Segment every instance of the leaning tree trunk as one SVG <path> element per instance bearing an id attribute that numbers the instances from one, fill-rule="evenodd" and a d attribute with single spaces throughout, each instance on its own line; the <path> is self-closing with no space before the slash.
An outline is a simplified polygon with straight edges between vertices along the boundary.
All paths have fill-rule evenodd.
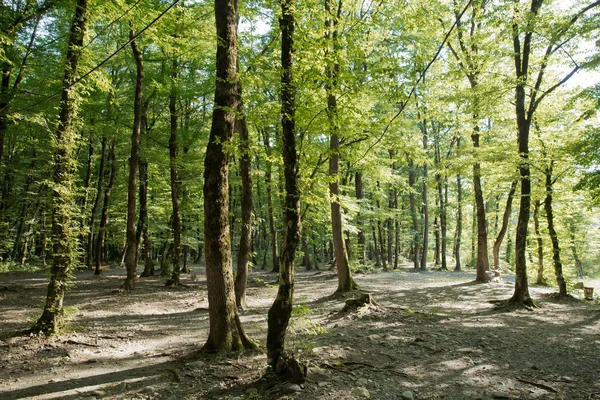
<path id="1" fill-rule="evenodd" d="M 493 246 L 493 251 L 494 269 L 499 269 L 500 267 L 499 256 L 500 248 L 507 231 L 510 217 L 512 210 L 512 204 L 518 181 L 516 180 L 512 182 L 511 187 L 508 194 L 506 205 L 503 216 L 502 221 L 502 225 Z"/>
<path id="2" fill-rule="evenodd" d="M 171 186 L 172 214 L 173 247 L 172 260 L 172 269 L 170 278 L 166 282 L 166 286 L 176 286 L 180 285 L 181 258 L 181 219 L 178 168 L 178 128 L 177 95 L 175 83 L 177 76 L 177 61 L 173 59 L 171 69 L 171 89 L 169 105 L 170 119 L 170 135 L 169 144 L 170 166 L 170 182 Z"/>
<path id="3" fill-rule="evenodd" d="M 555 229 L 552 201 L 553 187 L 552 175 L 553 169 L 553 161 L 551 161 L 549 166 L 545 169 L 545 182 L 546 194 L 544 202 L 544 207 L 546 214 L 548 226 L 548 229 L 551 240 L 553 252 L 553 260 L 556 279 L 560 296 L 566 296 L 567 294 L 566 282 L 563 274 L 563 269 L 560 257 L 560 248 L 558 239 L 558 235 Z"/>
<path id="4" fill-rule="evenodd" d="M 330 64 L 327 68 L 327 82 L 326 86 L 327 98 L 327 114 L 329 122 L 330 140 L 329 176 L 330 180 L 329 188 L 331 209 L 332 229 L 338 284 L 337 293 L 341 293 L 351 291 L 357 288 L 351 274 L 347 250 L 343 234 L 343 227 L 339 188 L 339 152 L 340 146 L 338 109 L 335 91 L 339 89 L 338 77 L 340 66 L 337 61 L 338 33 L 338 25 L 341 14 L 341 0 L 336 12 L 332 8 L 332 0 L 325 0 L 325 10 L 330 16 L 326 22 L 326 38 L 331 42 L 329 52 Z"/>
<path id="5" fill-rule="evenodd" d="M 126 238 L 127 242 L 125 256 L 125 260 L 127 275 L 123 285 L 123 290 L 134 290 L 137 277 L 138 245 L 136 230 L 136 224 L 137 220 L 136 215 L 137 182 L 140 154 L 140 138 L 141 130 L 143 99 L 142 101 L 144 73 L 142 53 L 136 44 L 133 28 L 130 33 L 132 51 L 136 62 L 136 81 L 134 101 L 134 117 L 133 130 L 131 138 L 131 152 L 129 160 L 129 167 L 127 213 Z"/>
<path id="6" fill-rule="evenodd" d="M 295 119 L 295 89 L 293 81 L 293 49 L 294 17 L 293 0 L 281 0 L 282 14 L 280 24 L 282 35 L 282 45 L 281 58 L 282 64 L 281 87 L 281 103 L 284 175 L 285 175 L 284 237 L 281 258 L 278 293 L 274 302 L 268 313 L 267 356 L 268 364 L 274 367 L 276 372 L 288 375 L 290 367 L 284 349 L 286 333 L 292 311 L 294 284 L 294 262 L 296 250 L 300 239 L 300 196 L 298 180 L 298 160 L 296 146 Z"/>
<path id="7" fill-rule="evenodd" d="M 246 293 L 249 259 L 252 236 L 252 220 L 253 198 L 251 170 L 251 151 L 249 137 L 249 133 L 241 101 L 238 111 L 239 115 L 236 119 L 236 130 L 239 134 L 239 150 L 240 154 L 239 161 L 242 189 L 241 187 L 241 226 L 240 241 L 237 258 L 237 272 L 235 280 L 235 291 L 236 303 L 239 308 L 244 309 L 247 307 L 246 300 Z M 240 84 L 238 89 L 240 97 L 242 93 L 242 88 Z"/>
<path id="8" fill-rule="evenodd" d="M 204 165 L 204 209 L 205 253 L 210 326 L 208 338 L 202 350 L 209 352 L 227 353 L 254 346 L 253 342 L 247 337 L 242 327 L 236 307 L 234 288 L 229 215 L 229 168 L 230 160 L 229 151 L 235 127 L 236 113 L 240 101 L 238 92 L 237 61 L 238 54 L 237 37 L 238 0 L 215 0 L 215 19 L 218 42 L 216 54 L 216 73 L 214 107 L 212 117 L 212 122 Z"/>
<path id="9" fill-rule="evenodd" d="M 53 165 L 52 230 L 53 265 L 44 309 L 42 314 L 33 327 L 33 331 L 49 334 L 57 333 L 63 325 L 63 304 L 64 294 L 72 273 L 74 250 L 71 208 L 72 210 L 73 174 L 72 157 L 78 134 L 72 129 L 72 121 L 76 114 L 76 96 L 75 89 L 77 78 L 77 69 L 80 59 L 85 34 L 87 27 L 87 17 L 88 5 L 87 0 L 78 0 L 71 26 L 65 63 L 65 71 L 62 86 L 58 126 L 53 138 Z"/>

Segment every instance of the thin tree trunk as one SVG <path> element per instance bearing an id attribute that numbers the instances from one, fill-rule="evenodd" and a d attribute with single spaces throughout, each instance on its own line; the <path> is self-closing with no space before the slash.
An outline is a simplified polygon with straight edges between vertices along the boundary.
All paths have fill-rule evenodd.
<path id="1" fill-rule="evenodd" d="M 584 277 L 584 273 L 581 260 L 580 259 L 577 251 L 576 244 L 575 239 L 576 241 L 575 232 L 575 224 L 572 222 L 570 225 L 571 247 L 572 252 L 575 264 L 577 275 L 579 279 L 583 279 Z"/>
<path id="2" fill-rule="evenodd" d="M 152 248 L 148 230 L 149 220 L 147 204 L 148 172 L 148 162 L 145 160 L 141 160 L 139 168 L 139 175 L 140 183 L 139 188 L 140 210 L 140 214 L 139 219 L 141 227 L 141 236 L 143 245 L 142 248 L 142 255 L 144 259 L 144 270 L 140 276 L 145 277 L 152 276 L 155 272 L 151 254 Z"/>
<path id="3" fill-rule="evenodd" d="M 172 260 L 172 269 L 170 278 L 165 283 L 166 286 L 176 286 L 180 285 L 181 260 L 181 219 L 180 202 L 178 164 L 179 151 L 178 142 L 178 125 L 177 96 L 176 81 L 178 77 L 177 64 L 177 60 L 172 60 L 171 71 L 171 89 L 169 102 L 170 122 L 169 154 L 170 156 L 170 182 L 171 186 L 172 214 L 173 247 Z"/>
<path id="4" fill-rule="evenodd" d="M 252 224 L 253 196 L 251 170 L 251 153 L 249 133 L 245 116 L 243 112 L 243 107 L 241 101 L 236 120 L 236 130 L 239 135 L 239 162 L 242 188 L 241 189 L 241 227 L 240 240 L 237 258 L 237 272 L 235 280 L 235 290 L 236 304 L 239 308 L 243 309 L 247 308 L 246 299 L 246 293 L 249 259 L 252 231 Z M 241 84 L 239 87 L 239 94 L 241 97 L 242 89 Z"/>
<path id="5" fill-rule="evenodd" d="M 140 153 L 140 140 L 142 120 L 143 94 L 143 85 L 144 77 L 142 52 L 140 51 L 134 38 L 135 33 L 132 28 L 130 32 L 131 46 L 136 65 L 136 81 L 134 101 L 134 115 L 133 130 L 131 138 L 131 152 L 129 160 L 129 171 L 127 200 L 127 221 L 126 238 L 127 242 L 125 256 L 125 260 L 127 276 L 123 284 L 123 289 L 128 291 L 135 289 L 135 284 L 137 277 L 138 245 L 136 226 L 137 221 L 136 214 L 136 203 L 138 187 L 137 183 Z"/>
<path id="6" fill-rule="evenodd" d="M 429 218 L 428 195 L 427 180 L 428 182 L 428 167 L 426 163 L 423 166 L 422 200 L 423 218 L 423 234 L 421 262 L 420 270 L 427 271 L 428 244 L 429 236 Z M 423 149 L 426 154 L 428 150 L 428 143 L 427 124 L 425 120 L 423 122 Z"/>
<path id="7" fill-rule="evenodd" d="M 269 158 L 266 162 L 265 181 L 267 196 L 267 203 L 269 224 L 269 228 L 271 236 L 271 250 L 273 263 L 272 272 L 278 272 L 279 270 L 278 241 L 274 218 L 274 213 L 272 189 L 272 163 Z M 272 150 L 271 148 L 269 134 L 267 128 L 263 132 L 263 141 L 267 157 L 270 158 Z"/>
<path id="8" fill-rule="evenodd" d="M 453 251 L 455 262 L 455 266 L 454 271 L 458 272 L 462 271 L 460 250 L 462 239 L 463 212 L 463 206 L 462 197 L 463 195 L 461 175 L 457 173 L 457 206 L 456 229 L 454 251 Z"/>
<path id="9" fill-rule="evenodd" d="M 110 139 L 109 143 L 108 158 L 110 170 L 105 170 L 103 178 L 107 183 L 104 192 L 104 196 L 98 232 L 96 237 L 95 266 L 95 271 L 94 275 L 101 275 L 101 264 L 102 260 L 104 243 L 106 235 L 106 231 L 108 223 L 108 211 L 110 203 L 110 198 L 116 176 L 116 166 L 115 139 Z"/>
<path id="10" fill-rule="evenodd" d="M 416 188 L 416 172 L 413 160 L 407 154 L 408 162 L 408 169 L 409 167 L 408 175 L 410 191 L 409 196 L 410 207 L 412 223 L 412 234 L 413 260 L 415 269 L 420 269 L 420 244 L 419 223 L 418 219 L 415 195 L 414 193 Z"/>
<path id="11" fill-rule="evenodd" d="M 216 76 L 214 106 L 211 127 L 204 164 L 204 211 L 205 253 L 210 326 L 208 338 L 202 349 L 207 352 L 226 353 L 256 346 L 245 334 L 237 312 L 235 300 L 229 219 L 229 168 L 230 160 L 229 151 L 235 127 L 236 112 L 239 102 L 237 67 L 238 52 L 237 39 L 238 0 L 215 0 L 215 17 L 218 43 L 216 54 Z"/>
<path id="12" fill-rule="evenodd" d="M 547 285 L 544 276 L 544 260 L 543 245 L 543 241 L 540 229 L 539 215 L 541 203 L 539 199 L 534 204 L 534 211 L 533 215 L 534 223 L 534 228 L 536 237 L 538 262 L 537 277 L 536 284 L 541 285 Z"/>
<path id="13" fill-rule="evenodd" d="M 552 175 L 553 171 L 553 161 L 551 161 L 549 166 L 545 169 L 545 180 L 546 196 L 544 202 L 544 208 L 546 213 L 549 235 L 550 235 L 553 251 L 553 260 L 556 279 L 560 296 L 566 296 L 567 294 L 566 282 L 563 274 L 563 269 L 560 257 L 560 249 L 558 235 L 555 229 L 552 201 L 553 187 Z"/>
<path id="14" fill-rule="evenodd" d="M 503 215 L 501 227 L 493 246 L 493 251 L 494 269 L 499 269 L 500 267 L 499 256 L 500 248 L 507 231 L 510 217 L 512 210 L 512 204 L 516 190 L 517 186 L 518 180 L 512 182 L 507 198 L 506 205 Z"/>
<path id="15" fill-rule="evenodd" d="M 363 224 L 360 212 L 357 216 L 358 233 L 357 244 L 358 242 L 359 260 L 362 265 L 366 265 L 366 240 L 365 233 L 363 228 Z M 363 175 L 361 171 L 357 171 L 355 174 L 355 186 L 356 198 L 359 203 L 359 210 L 363 205 L 364 194 L 363 189 L 363 183 L 362 179 Z"/>
<path id="16" fill-rule="evenodd" d="M 98 171 L 98 180 L 96 188 L 96 194 L 90 217 L 88 238 L 87 245 L 87 251 L 86 264 L 89 269 L 93 269 L 94 251 L 94 235 L 95 223 L 103 193 L 103 183 L 105 179 L 104 169 L 107 156 L 107 144 L 108 140 L 106 136 L 103 136 L 102 141 L 102 145 L 100 163 Z"/>
<path id="17" fill-rule="evenodd" d="M 65 70 L 61 93 L 61 100 L 59 110 L 59 123 L 53 138 L 53 177 L 52 228 L 53 263 L 44 310 L 33 329 L 35 331 L 50 334 L 58 333 L 64 323 L 63 316 L 63 303 L 64 295 L 68 282 L 72 279 L 73 247 L 74 238 L 71 227 L 71 198 L 73 182 L 73 170 L 71 163 L 74 147 L 76 143 L 77 135 L 72 126 L 72 121 L 76 114 L 76 100 L 75 85 L 77 78 L 77 71 L 87 26 L 87 17 L 88 5 L 87 0 L 77 0 L 74 19 L 71 25 L 65 64 Z"/>

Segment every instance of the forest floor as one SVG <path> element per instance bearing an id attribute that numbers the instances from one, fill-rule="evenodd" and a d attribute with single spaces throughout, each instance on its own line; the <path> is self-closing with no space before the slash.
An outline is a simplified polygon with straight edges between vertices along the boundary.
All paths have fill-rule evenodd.
<path id="1" fill-rule="evenodd" d="M 414 272 L 407 266 L 395 272 L 354 276 L 364 292 L 370 292 L 381 307 L 365 307 L 353 312 L 343 312 L 344 298 L 332 296 L 337 284 L 336 274 L 329 272 L 297 272 L 294 316 L 286 343 L 299 359 L 310 363 L 306 382 L 301 385 L 262 379 L 266 371 L 266 358 L 263 349 L 228 358 L 205 357 L 198 352 L 208 334 L 208 311 L 204 270 L 195 265 L 193 275 L 183 275 L 184 287 L 166 288 L 162 277 L 141 278 L 132 294 L 118 292 L 125 271 L 110 268 L 99 278 L 88 272 L 77 273 L 77 281 L 65 298 L 70 328 L 63 334 L 51 337 L 14 335 L 30 327 L 41 311 L 48 280 L 47 273 L 17 273 L 0 275 L 0 399 L 283 399 L 600 399 L 600 305 L 572 298 L 560 299 L 552 296 L 553 289 L 531 286 L 530 291 L 540 308 L 507 312 L 497 311 L 491 301 L 510 298 L 513 288 L 509 276 L 501 283 L 474 284 L 474 273 Z M 247 333 L 264 346 L 266 338 L 266 316 L 277 290 L 277 276 L 255 269 L 249 276 L 248 309 L 241 315 Z"/>

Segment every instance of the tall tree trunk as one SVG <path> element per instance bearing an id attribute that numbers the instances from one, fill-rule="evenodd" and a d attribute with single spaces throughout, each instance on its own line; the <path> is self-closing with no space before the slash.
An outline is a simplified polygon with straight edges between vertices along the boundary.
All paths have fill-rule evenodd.
<path id="1" fill-rule="evenodd" d="M 566 281 L 563 275 L 563 269 L 560 257 L 560 249 L 558 235 L 555 229 L 552 201 L 553 187 L 552 175 L 554 162 L 552 160 L 549 165 L 545 170 L 545 182 L 546 194 L 544 202 L 544 208 L 546 213 L 549 235 L 550 235 L 553 251 L 553 260 L 556 279 L 560 295 L 566 297 L 567 293 Z"/>
<path id="2" fill-rule="evenodd" d="M 171 88 L 169 105 L 170 119 L 170 133 L 169 144 L 170 166 L 170 174 L 171 194 L 173 217 L 172 221 L 173 241 L 172 266 L 171 277 L 165 282 L 166 286 L 176 286 L 180 285 L 181 258 L 181 221 L 178 164 L 179 149 L 178 146 L 178 125 L 177 96 L 176 81 L 178 77 L 177 64 L 177 60 L 172 60 L 171 69 Z"/>
<path id="3" fill-rule="evenodd" d="M 461 175 L 457 173 L 457 210 L 456 225 L 455 242 L 453 251 L 455 262 L 455 266 L 454 271 L 458 272 L 462 271 L 460 250 L 462 239 L 463 212 L 463 206 L 462 197 L 463 195 Z"/>
<path id="4" fill-rule="evenodd" d="M 272 189 L 272 163 L 270 159 L 266 160 L 265 181 L 267 196 L 267 203 L 269 224 L 269 228 L 271 236 L 271 250 L 273 263 L 272 272 L 279 272 L 278 242 L 276 226 L 275 227 L 274 213 Z M 267 157 L 270 158 L 272 152 L 268 130 L 264 129 L 263 141 Z"/>
<path id="5" fill-rule="evenodd" d="M 138 245 L 136 226 L 137 219 L 136 214 L 137 183 L 140 153 L 140 140 L 142 120 L 143 94 L 143 85 L 144 77 L 142 53 L 138 47 L 135 38 L 135 34 L 132 28 L 130 32 L 131 46 L 136 65 L 136 81 L 134 101 L 134 115 L 133 130 L 131 138 L 131 152 L 129 160 L 129 170 L 127 202 L 127 221 L 126 238 L 127 242 L 125 256 L 125 260 L 127 276 L 123 284 L 123 290 L 134 290 L 137 277 Z"/>
<path id="6" fill-rule="evenodd" d="M 281 87 L 281 103 L 284 175 L 285 179 L 284 233 L 279 280 L 279 286 L 277 296 L 268 313 L 267 354 L 268 364 L 274 367 L 276 372 L 283 374 L 293 374 L 293 367 L 284 351 L 286 333 L 292 311 L 294 284 L 294 260 L 301 233 L 300 214 L 300 194 L 298 180 L 299 171 L 296 144 L 295 119 L 295 97 L 296 91 L 293 80 L 293 73 L 294 7 L 293 0 L 281 0 L 282 14 L 280 24 L 282 35 L 282 43 L 281 58 L 282 64 Z"/>
<path id="7" fill-rule="evenodd" d="M 62 85 L 59 118 L 58 126 L 53 138 L 53 176 L 52 231 L 53 263 L 44 310 L 32 330 L 49 334 L 57 333 L 63 325 L 63 300 L 67 284 L 72 279 L 73 245 L 73 236 L 71 226 L 71 199 L 73 180 L 73 168 L 71 164 L 73 149 L 76 143 L 77 135 L 72 128 L 72 121 L 76 114 L 76 99 L 75 86 L 77 78 L 77 67 L 80 60 L 81 52 L 87 27 L 87 17 L 88 5 L 87 0 L 77 0 L 74 19 L 71 26 L 65 63 L 65 71 Z"/>
<path id="8" fill-rule="evenodd" d="M 583 270 L 582 263 L 578 255 L 576 244 L 575 239 L 576 241 L 575 232 L 575 224 L 572 222 L 570 225 L 571 248 L 575 264 L 577 275 L 579 279 L 583 279 L 584 277 L 584 272 Z"/>
<path id="9" fill-rule="evenodd" d="M 100 163 L 98 171 L 98 181 L 96 187 L 96 194 L 90 217 L 88 238 L 87 245 L 87 251 L 86 264 L 89 269 L 93 269 L 94 249 L 94 232 L 96 219 L 99 209 L 102 196 L 103 181 L 105 180 L 104 171 L 107 154 L 107 144 L 108 140 L 106 136 L 103 136 L 102 141 L 102 145 Z"/>
<path id="10" fill-rule="evenodd" d="M 139 180 L 140 178 L 139 190 L 140 208 L 139 225 L 141 225 L 142 251 L 142 255 L 144 259 L 144 269 L 140 276 L 142 277 L 146 277 L 154 275 L 154 266 L 151 255 L 152 249 L 148 228 L 149 220 L 147 204 L 148 172 L 148 163 L 145 159 L 140 161 L 139 172 Z"/>
<path id="11" fill-rule="evenodd" d="M 428 195 L 427 180 L 428 182 L 428 167 L 426 163 L 423 166 L 422 200 L 423 218 L 423 233 L 421 263 L 420 269 L 423 271 L 427 271 L 428 244 L 429 236 L 429 218 Z M 428 144 L 427 123 L 425 119 L 423 122 L 423 142 L 423 150 L 427 155 L 428 148 Z"/>
<path id="12" fill-rule="evenodd" d="M 534 211 L 533 215 L 534 223 L 534 229 L 536 237 L 538 262 L 537 277 L 536 284 L 541 285 L 547 285 L 544 276 L 544 260 L 543 245 L 543 241 L 540 229 L 539 215 L 541 203 L 539 199 L 534 204 Z"/>
<path id="13" fill-rule="evenodd" d="M 235 300 L 229 219 L 229 168 L 230 160 L 229 151 L 235 127 L 236 111 L 240 102 L 238 89 L 237 62 L 238 57 L 237 34 L 238 4 L 237 0 L 215 0 L 215 16 L 217 36 L 215 96 L 211 127 L 204 165 L 204 210 L 205 252 L 210 328 L 208 338 L 202 350 L 209 352 L 232 352 L 255 346 L 245 334 L 237 312 Z"/>
<path id="14" fill-rule="evenodd" d="M 86 168 L 86 173 L 83 184 L 84 193 L 81 202 L 81 231 L 80 242 L 83 243 L 85 234 L 87 208 L 89 197 L 89 191 L 91 184 L 94 152 L 93 137 L 94 139 L 93 131 L 90 130 L 90 133 L 88 145 L 88 158 Z M 87 263 L 88 258 L 87 254 L 83 254 L 82 259 L 86 264 L 89 269 L 91 267 Z M 89 233 L 93 234 L 93 226 L 88 226 Z M 86 247 L 90 248 L 89 244 L 92 239 L 88 238 L 88 242 L 86 243 Z"/>
<path id="15" fill-rule="evenodd" d="M 94 275 L 101 275 L 101 263 L 102 261 L 104 242 L 106 235 L 106 231 L 108 223 L 108 210 L 110 201 L 110 197 L 116 176 L 116 164 L 115 143 L 115 139 L 110 139 L 108 147 L 109 147 L 108 154 L 109 152 L 108 159 L 110 166 L 110 170 L 105 170 L 103 178 L 107 183 L 104 191 L 104 195 L 98 232 L 96 237 L 95 254 L 95 271 Z"/>
<path id="16" fill-rule="evenodd" d="M 501 227 L 493 246 L 493 251 L 494 269 L 500 269 L 499 256 L 500 248 L 507 231 L 510 217 L 512 210 L 512 204 L 516 190 L 517 186 L 518 180 L 512 182 L 507 198 L 506 205 L 503 215 Z"/>
<path id="17" fill-rule="evenodd" d="M 415 197 L 416 183 L 416 168 L 412 159 L 407 154 L 408 162 L 408 167 L 409 169 L 408 174 L 410 191 L 409 196 L 412 223 L 413 255 L 414 268 L 418 270 L 420 267 L 420 256 L 421 248 L 420 241 L 419 224 Z"/>
<path id="18" fill-rule="evenodd" d="M 487 232 L 486 211 L 481 182 L 481 164 L 477 161 L 473 166 L 473 186 L 475 195 L 477 230 L 476 272 L 476 282 L 488 282 L 491 278 L 489 272 L 489 260 L 487 242 Z M 475 122 L 471 136 L 474 148 L 479 148 L 480 131 L 478 123 Z M 474 121 L 478 121 L 478 116 L 474 115 Z"/>
<path id="19" fill-rule="evenodd" d="M 247 307 L 246 300 L 246 293 L 250 248 L 251 244 L 252 228 L 253 193 L 252 188 L 251 165 L 251 151 L 249 133 L 243 109 L 242 102 L 240 101 L 236 123 L 236 130 L 239 135 L 239 162 L 242 188 L 241 189 L 241 227 L 240 240 L 237 258 L 237 272 L 235 280 L 235 291 L 236 303 L 239 308 L 244 309 Z M 239 94 L 241 98 L 242 88 L 239 84 Z"/>
<path id="20" fill-rule="evenodd" d="M 338 2 L 336 10 L 332 10 L 332 0 L 325 0 L 325 9 L 328 15 L 325 25 L 327 39 L 329 43 L 328 56 L 326 92 L 327 92 L 327 114 L 329 122 L 330 143 L 329 172 L 330 182 L 329 186 L 331 210 L 332 229 L 338 284 L 337 293 L 341 293 L 356 290 L 357 286 L 351 275 L 347 250 L 343 235 L 343 224 L 339 188 L 339 159 L 340 139 L 339 134 L 340 126 L 336 92 L 339 88 L 338 78 L 340 66 L 337 61 L 338 39 L 338 24 L 341 16 L 342 0 Z"/>
<path id="21" fill-rule="evenodd" d="M 366 240 L 362 219 L 360 213 L 357 216 L 358 233 L 358 237 L 357 239 L 359 255 L 358 259 L 362 265 L 366 265 Z M 362 171 L 356 171 L 355 176 L 355 186 L 356 198 L 359 203 L 359 205 L 362 209 L 364 196 L 363 187 L 363 182 L 362 180 L 363 176 Z"/>

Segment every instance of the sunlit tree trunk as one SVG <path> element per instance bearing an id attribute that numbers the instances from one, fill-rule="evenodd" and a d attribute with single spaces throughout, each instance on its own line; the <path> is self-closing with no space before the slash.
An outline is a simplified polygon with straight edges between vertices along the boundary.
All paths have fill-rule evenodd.
<path id="1" fill-rule="evenodd" d="M 548 229 L 551 240 L 553 252 L 553 260 L 556 279 L 560 295 L 565 296 L 567 295 L 567 291 L 566 282 L 563 273 L 563 268 L 560 256 L 560 249 L 558 237 L 554 224 L 554 218 L 552 201 L 553 199 L 553 183 L 552 179 L 553 167 L 553 161 L 551 161 L 549 166 L 544 170 L 545 178 L 545 182 L 546 194 L 544 202 L 544 207 L 546 214 L 548 226 Z"/>
<path id="2" fill-rule="evenodd" d="M 500 248 L 507 231 L 510 217 L 512 210 L 512 204 L 513 200 L 516 190 L 518 181 L 516 180 L 512 183 L 507 197 L 506 206 L 503 214 L 502 223 L 501 227 L 493 246 L 493 252 L 494 268 L 499 270 L 500 266 L 499 257 Z"/>
<path id="3" fill-rule="evenodd" d="M 535 235 L 536 235 L 537 251 L 538 262 L 537 277 L 536 284 L 541 285 L 545 285 L 546 283 L 544 276 L 544 263 L 543 242 L 542 235 L 541 235 L 539 218 L 541 202 L 538 199 L 534 204 L 534 210 L 533 214 Z"/>
<path id="4" fill-rule="evenodd" d="M 210 327 L 208 338 L 202 349 L 207 352 L 227 353 L 255 346 L 245 334 L 238 315 L 235 300 L 229 215 L 229 170 L 230 158 L 229 151 L 235 127 L 236 112 L 240 101 L 238 89 L 237 62 L 238 53 L 237 34 L 238 4 L 237 0 L 215 0 L 215 16 L 217 36 L 215 96 L 211 127 L 204 164 L 204 208 L 205 254 Z"/>

